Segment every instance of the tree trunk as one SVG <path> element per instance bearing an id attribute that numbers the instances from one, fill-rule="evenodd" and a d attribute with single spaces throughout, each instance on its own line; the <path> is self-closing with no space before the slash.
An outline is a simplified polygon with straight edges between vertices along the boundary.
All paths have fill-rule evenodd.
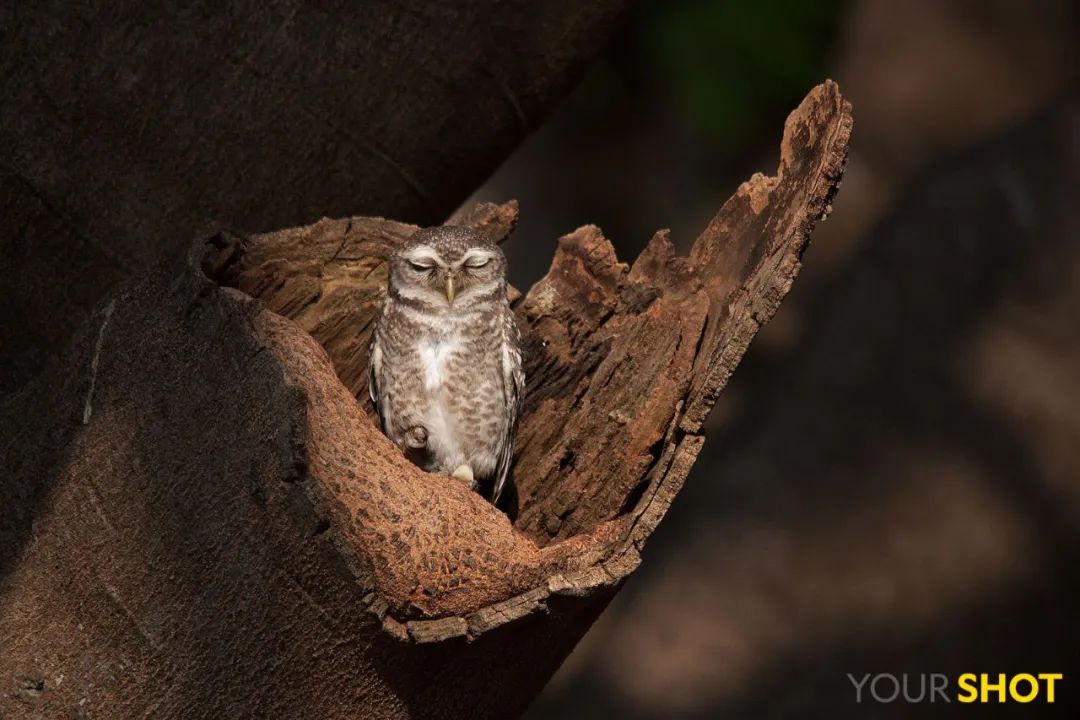
<path id="1" fill-rule="evenodd" d="M 550 271 L 516 306 L 526 341 L 528 388 L 513 476 L 518 491 L 510 519 L 459 482 L 416 469 L 380 432 L 363 406 L 367 339 L 385 282 L 384 256 L 416 227 L 377 218 L 323 220 L 311 226 L 242 238 L 216 235 L 109 299 L 66 361 L 6 408 L 3 515 L 3 562 L 0 574 L 0 678 L 16 678 L 0 697 L 0 707 L 14 717 L 502 718 L 520 715 L 639 562 L 639 552 L 679 490 L 703 442 L 701 424 L 760 325 L 771 317 L 793 281 L 814 224 L 826 215 L 842 171 L 851 125 L 850 111 L 834 84 L 816 87 L 787 121 L 777 176 L 754 175 L 722 208 L 685 257 L 676 256 L 666 232 L 659 231 L 632 266 L 621 264 L 597 227 L 585 226 L 561 239 Z M 483 206 L 454 220 L 502 237 L 514 225 L 515 206 Z"/>
<path id="2" fill-rule="evenodd" d="M 0 8 L 0 194 L 4 215 L 0 238 L 0 366 L 0 394 L 17 390 L 49 356 L 58 354 L 100 299 L 124 277 L 150 266 L 215 223 L 256 231 L 307 223 L 325 215 L 380 214 L 423 223 L 441 222 L 500 164 L 574 82 L 627 12 L 627 0 L 433 3 L 422 0 L 380 0 L 332 5 L 285 0 L 202 3 L 196 7 L 128 1 L 107 3 L 4 3 Z"/>

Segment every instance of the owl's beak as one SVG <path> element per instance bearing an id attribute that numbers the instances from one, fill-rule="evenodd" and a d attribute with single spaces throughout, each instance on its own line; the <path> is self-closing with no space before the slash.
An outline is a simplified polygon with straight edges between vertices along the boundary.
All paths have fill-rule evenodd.
<path id="1" fill-rule="evenodd" d="M 447 274 L 445 288 L 445 293 L 449 304 L 452 304 L 455 296 L 454 281 L 452 274 Z"/>

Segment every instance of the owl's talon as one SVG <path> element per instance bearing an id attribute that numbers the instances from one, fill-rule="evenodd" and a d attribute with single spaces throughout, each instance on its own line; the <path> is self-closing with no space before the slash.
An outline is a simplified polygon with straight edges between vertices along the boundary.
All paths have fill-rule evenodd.
<path id="1" fill-rule="evenodd" d="M 452 473 L 451 476 L 465 482 L 471 489 L 475 490 L 477 486 L 471 466 L 467 464 L 462 464 L 455 469 Z"/>
<path id="2" fill-rule="evenodd" d="M 412 449 L 420 449 L 426 447 L 428 438 L 427 430 L 422 426 L 414 426 L 407 431 L 405 435 L 405 444 Z"/>

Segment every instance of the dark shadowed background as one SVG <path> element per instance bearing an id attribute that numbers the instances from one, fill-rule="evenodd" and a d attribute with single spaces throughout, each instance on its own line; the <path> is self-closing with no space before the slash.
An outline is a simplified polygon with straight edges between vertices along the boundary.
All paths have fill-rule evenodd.
<path id="1" fill-rule="evenodd" d="M 773 171 L 783 116 L 819 78 L 834 77 L 855 107 L 852 152 L 833 216 L 816 232 L 801 277 L 776 318 L 759 336 L 713 414 L 706 450 L 645 554 L 647 560 L 533 707 L 529 718 L 896 717 L 950 715 L 959 706 L 858 706 L 846 673 L 1064 672 L 1058 707 L 1076 707 L 1080 694 L 1069 679 L 1080 666 L 1080 124 L 1076 91 L 1077 15 L 1070 2 L 893 0 L 805 3 L 794 0 L 698 2 L 647 5 L 559 111 L 477 193 L 483 199 L 519 198 L 523 217 L 509 246 L 515 283 L 525 287 L 542 275 L 556 237 L 583 223 L 597 223 L 629 259 L 658 227 L 669 227 L 684 248 L 736 185 L 755 171 Z M 970 708 L 979 718 L 1007 708 Z"/>
<path id="2" fill-rule="evenodd" d="M 0 242 L 0 411 L 29 401 L 25 387 L 121 278 L 222 219 L 252 232 L 310 222 L 323 215 L 376 214 L 434 223 L 467 191 L 439 186 L 467 163 L 461 182 L 472 183 L 527 133 L 590 58 L 581 38 L 606 48 L 574 90 L 472 198 L 521 201 L 521 222 L 507 246 L 513 283 L 523 289 L 545 273 L 558 237 L 586 223 L 598 224 L 627 261 L 663 226 L 684 250 L 737 185 L 756 171 L 774 172 L 784 117 L 814 85 L 831 76 L 854 106 L 855 128 L 847 170 L 831 216 L 815 233 L 802 274 L 775 319 L 760 333 L 710 418 L 707 444 L 682 492 L 644 553 L 645 561 L 528 713 L 529 719 L 759 717 L 892 718 L 950 716 L 958 706 L 858 705 L 846 673 L 1060 672 L 1059 707 L 1075 714 L 1080 704 L 1080 257 L 1080 98 L 1077 85 L 1080 14 L 1073 0 L 687 0 L 642 3 L 624 23 L 619 2 L 473 3 L 370 3 L 355 11 L 353 34 L 336 32 L 351 7 L 281 1 L 221 18 L 211 5 L 170 9 L 169 51 L 192 59 L 183 83 L 152 61 L 159 33 L 132 2 L 112 35 L 82 42 L 82 29 L 109 16 L 104 4 L 55 4 L 56 22 L 15 2 L 0 9 L 0 131 L 13 141 L 0 148 L 0 212 L 16 218 Z M 403 45 L 444 29 L 466 50 L 460 77 L 440 77 L 447 58 Z M 513 19 L 530 12 L 546 31 L 503 38 L 499 6 Z M 400 85 L 421 109 L 381 101 Z M 381 74 L 375 60 L 414 69 L 409 78 Z M 236 107 L 252 110 L 252 124 L 221 122 Z M 161 108 L 160 115 L 127 112 L 135 101 Z M 1043 706 L 1013 709 L 1009 716 L 1042 717 Z M 407 148 L 421 156 L 391 157 L 383 148 Z M 29 497 L 0 486 L 5 503 Z M 162 170 L 160 156 L 178 158 L 176 171 Z M 356 50 L 394 43 L 385 56 Z M 493 53 L 481 62 L 469 54 L 474 45 Z M 16 286 L 47 274 L 54 282 Z M 217 74 L 202 82 L 201 62 Z"/>

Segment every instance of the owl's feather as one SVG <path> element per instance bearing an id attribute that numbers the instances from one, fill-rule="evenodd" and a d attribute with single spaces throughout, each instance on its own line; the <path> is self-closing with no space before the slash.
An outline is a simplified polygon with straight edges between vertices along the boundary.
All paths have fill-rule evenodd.
<path id="1" fill-rule="evenodd" d="M 524 394 L 524 375 L 520 351 L 520 334 L 512 315 L 508 311 L 503 318 L 503 339 L 500 349 L 502 357 L 502 383 L 505 407 L 508 419 L 504 432 L 497 444 L 497 453 L 498 457 L 494 488 L 492 494 L 492 503 L 497 503 L 504 488 L 512 461 L 513 445 L 516 436 L 518 416 Z"/>
<path id="2" fill-rule="evenodd" d="M 383 353 L 378 341 L 378 331 L 373 331 L 369 347 L 368 387 L 370 399 L 375 409 L 379 419 L 380 427 L 385 434 L 388 432 L 383 400 L 379 390 L 379 382 L 381 371 Z"/>

